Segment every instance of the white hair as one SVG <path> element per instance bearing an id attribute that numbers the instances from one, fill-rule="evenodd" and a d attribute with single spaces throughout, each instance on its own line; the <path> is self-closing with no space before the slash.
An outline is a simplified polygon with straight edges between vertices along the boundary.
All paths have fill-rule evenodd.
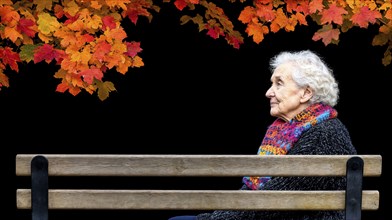
<path id="1" fill-rule="evenodd" d="M 308 50 L 296 52 L 282 52 L 277 55 L 271 59 L 270 64 L 272 72 L 279 66 L 283 64 L 290 63 L 292 77 L 295 83 L 301 88 L 309 86 L 313 92 L 313 96 L 310 100 L 311 104 L 321 102 L 329 105 L 333 107 L 337 104 L 339 97 L 339 91 L 338 84 L 333 75 L 332 71 L 322 59 L 316 54 Z"/>

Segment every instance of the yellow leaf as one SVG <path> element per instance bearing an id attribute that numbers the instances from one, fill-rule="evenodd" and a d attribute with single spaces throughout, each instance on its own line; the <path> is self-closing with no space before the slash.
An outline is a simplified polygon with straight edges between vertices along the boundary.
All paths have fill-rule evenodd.
<path id="1" fill-rule="evenodd" d="M 123 9 L 123 10 L 127 10 L 127 8 L 125 4 L 131 3 L 130 2 L 130 0 L 105 0 L 106 4 L 111 8 L 119 7 Z"/>
<path id="2" fill-rule="evenodd" d="M 355 0 L 346 0 L 346 2 L 351 9 L 354 9 L 356 6 L 355 2 L 357 1 Z"/>
<path id="3" fill-rule="evenodd" d="M 112 45 L 111 50 L 111 51 L 118 54 L 122 54 L 126 52 L 127 52 L 127 47 L 124 43 L 120 42 L 116 42 Z"/>
<path id="4" fill-rule="evenodd" d="M 51 10 L 52 8 L 52 2 L 54 1 L 42 0 L 34 0 L 33 3 L 36 4 L 36 10 L 39 12 L 43 11 L 44 9 Z"/>
<path id="5" fill-rule="evenodd" d="M 48 43 L 53 40 L 53 38 L 49 36 L 45 35 L 40 32 L 39 31 L 38 36 L 43 42 Z"/>
<path id="6" fill-rule="evenodd" d="M 52 32 L 54 32 L 58 29 L 59 29 L 61 25 L 60 24 L 55 17 L 54 17 L 47 13 L 40 13 L 38 16 L 38 22 L 37 20 L 38 26 L 38 28 L 41 33 L 45 35 L 50 36 L 52 35 Z"/>
<path id="7" fill-rule="evenodd" d="M 97 83 L 98 91 L 97 91 L 99 99 L 102 101 L 108 98 L 110 92 L 115 91 L 116 91 L 116 89 L 113 83 L 109 81 L 104 81 L 106 82 L 101 82 Z"/>
<path id="8" fill-rule="evenodd" d="M 88 58 L 84 52 L 83 54 L 83 50 L 82 52 L 77 52 L 72 54 L 71 56 L 71 60 L 72 62 L 76 62 L 81 63 L 86 65 L 87 64 L 89 59 Z"/>
<path id="9" fill-rule="evenodd" d="M 1 6 L 6 5 L 11 5 L 14 3 L 10 0 L 0 0 L 0 4 Z"/>
<path id="10" fill-rule="evenodd" d="M 387 10 L 391 8 L 392 8 L 392 3 L 390 2 L 384 2 L 379 8 L 379 10 Z"/>
<path id="11" fill-rule="evenodd" d="M 101 17 L 97 15 L 93 15 L 89 21 L 87 23 L 87 27 L 95 30 L 99 29 L 102 25 L 102 19 Z"/>
<path id="12" fill-rule="evenodd" d="M 72 16 L 75 16 L 78 12 L 80 8 L 79 7 L 74 1 L 71 1 L 67 3 L 64 8 L 64 11 L 68 13 Z"/>

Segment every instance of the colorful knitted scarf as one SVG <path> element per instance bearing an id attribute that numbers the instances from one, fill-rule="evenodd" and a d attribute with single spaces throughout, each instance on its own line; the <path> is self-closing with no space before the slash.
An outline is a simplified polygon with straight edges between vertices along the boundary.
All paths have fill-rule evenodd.
<path id="1" fill-rule="evenodd" d="M 297 115 L 294 118 L 287 122 L 279 118 L 274 121 L 269 127 L 258 151 L 257 155 L 285 155 L 297 141 L 301 135 L 312 127 L 321 122 L 329 119 L 337 117 L 337 111 L 333 108 L 331 106 L 320 103 L 316 103 L 308 107 Z M 243 177 L 243 183 L 247 185 L 249 189 L 255 190 L 260 189 L 271 177 L 265 176 L 267 177 Z"/>

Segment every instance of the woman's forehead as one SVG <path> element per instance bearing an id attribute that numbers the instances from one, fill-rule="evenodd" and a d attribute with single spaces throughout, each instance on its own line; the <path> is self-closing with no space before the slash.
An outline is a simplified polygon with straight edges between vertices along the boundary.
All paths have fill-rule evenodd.
<path id="1" fill-rule="evenodd" d="M 279 66 L 274 70 L 274 71 L 271 77 L 271 79 L 291 79 L 291 72 L 290 68 L 288 64 L 284 64 Z"/>

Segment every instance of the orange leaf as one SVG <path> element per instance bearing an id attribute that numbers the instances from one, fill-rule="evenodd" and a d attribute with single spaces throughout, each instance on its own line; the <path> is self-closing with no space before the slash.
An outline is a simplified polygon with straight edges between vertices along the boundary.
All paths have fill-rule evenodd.
<path id="1" fill-rule="evenodd" d="M 23 39 L 22 33 L 21 35 L 19 32 L 14 28 L 16 27 L 5 27 L 4 31 L 4 35 L 5 37 L 10 39 L 11 41 L 15 43 L 16 42 L 18 38 Z"/>
<path id="2" fill-rule="evenodd" d="M 261 5 L 258 7 L 257 8 L 257 13 L 256 11 L 257 16 L 269 22 L 273 20 L 276 16 L 271 4 L 267 5 Z"/>
<path id="3" fill-rule="evenodd" d="M 322 17 L 321 18 L 321 24 L 333 23 L 341 25 L 343 22 L 343 14 L 347 14 L 348 13 L 344 8 L 336 6 L 336 3 L 334 3 L 330 5 L 328 9 L 323 10 L 321 13 Z"/>
<path id="4" fill-rule="evenodd" d="M 327 45 L 331 43 L 331 42 L 338 41 L 340 32 L 338 29 L 332 29 L 332 26 L 330 25 L 325 25 L 324 27 L 316 32 L 312 38 L 312 40 L 316 41 L 321 39 L 325 46 L 326 45 Z"/>
<path id="5" fill-rule="evenodd" d="M 79 73 L 83 78 L 83 80 L 89 84 L 92 84 L 94 79 L 94 78 L 100 80 L 102 79 L 103 75 L 102 71 L 100 69 L 96 68 L 92 68 L 90 69 L 84 70 Z"/>
<path id="6" fill-rule="evenodd" d="M 288 19 L 285 14 L 281 8 L 280 8 L 278 9 L 277 10 L 277 15 L 275 19 L 272 22 L 270 27 L 272 32 L 276 33 L 277 32 L 282 28 L 284 28 L 288 23 Z"/>
<path id="7" fill-rule="evenodd" d="M 4 87 L 9 87 L 9 78 L 4 74 L 2 69 L 0 69 L 0 89 L 1 91 L 1 87 L 6 86 Z"/>
<path id="8" fill-rule="evenodd" d="M 375 24 L 377 18 L 381 18 L 382 17 L 380 12 L 379 11 L 375 11 L 369 10 L 370 9 L 366 6 L 364 6 L 360 8 L 359 12 L 354 14 L 351 19 L 352 22 L 362 28 L 367 28 L 369 23 Z"/>
<path id="9" fill-rule="evenodd" d="M 304 15 L 301 13 L 296 13 L 295 16 L 297 21 L 302 25 L 308 25 L 308 23 L 307 23 L 305 15 Z"/>
<path id="10" fill-rule="evenodd" d="M 144 66 L 144 62 L 143 62 L 142 58 L 138 57 L 140 56 L 136 56 L 133 58 L 132 67 L 139 67 Z"/>
<path id="11" fill-rule="evenodd" d="M 127 35 L 125 31 L 121 28 L 118 28 L 114 29 L 106 30 L 104 33 L 105 36 L 109 38 L 107 39 L 109 42 L 113 39 L 121 41 L 127 37 Z"/>
<path id="12" fill-rule="evenodd" d="M 6 5 L 12 5 L 13 4 L 12 0 L 0 0 L 0 4 L 1 6 Z"/>
<path id="13" fill-rule="evenodd" d="M 74 87 L 70 86 L 68 89 L 69 93 L 73 95 L 74 96 L 75 96 L 81 92 L 81 89 L 78 87 Z"/>
<path id="14" fill-rule="evenodd" d="M 245 24 L 250 23 L 252 20 L 254 16 L 255 18 L 256 13 L 255 8 L 250 6 L 246 6 L 241 12 L 238 18 L 238 20 Z"/>
<path id="15" fill-rule="evenodd" d="M 319 12 L 323 11 L 324 7 L 323 2 L 323 0 L 312 0 L 309 4 L 309 12 L 312 14 L 317 12 L 318 10 Z"/>
<path id="16" fill-rule="evenodd" d="M 253 39 L 255 43 L 259 44 L 264 38 L 264 34 L 269 32 L 268 26 L 267 28 L 266 26 L 259 24 L 261 23 L 251 23 L 249 24 L 248 25 L 246 31 L 247 32 L 249 36 L 253 36 Z"/>
<path id="17" fill-rule="evenodd" d="M 64 82 L 61 82 L 61 83 L 57 85 L 56 90 L 58 92 L 59 92 L 63 93 L 69 89 L 69 87 L 68 83 Z"/>
<path id="18" fill-rule="evenodd" d="M 97 59 L 98 61 L 102 62 L 104 59 L 107 53 L 109 53 L 111 49 L 111 45 L 105 41 L 104 41 L 97 43 L 94 49 L 95 49 L 94 54 L 93 52 L 93 57 Z"/>
<path id="19" fill-rule="evenodd" d="M 385 19 L 386 18 L 390 20 L 392 20 L 392 9 L 390 8 L 386 11 L 385 15 Z"/>
<path id="20" fill-rule="evenodd" d="M 288 33 L 290 31 L 294 31 L 295 29 L 295 27 L 297 24 L 298 23 L 295 15 L 292 15 L 288 20 L 286 27 L 285 25 L 285 29 Z"/>
<path id="21" fill-rule="evenodd" d="M 17 11 L 15 11 L 13 7 L 9 6 L 2 6 L 4 7 L 0 7 L 0 13 L 1 23 L 4 24 L 9 27 L 15 27 L 19 21 L 20 17 L 20 16 Z"/>
<path id="22" fill-rule="evenodd" d="M 116 68 L 116 72 L 117 71 L 122 74 L 126 74 L 128 72 L 128 68 L 132 65 L 132 61 L 130 60 L 133 59 L 129 57 L 125 57 L 123 62 L 120 62 Z"/>

